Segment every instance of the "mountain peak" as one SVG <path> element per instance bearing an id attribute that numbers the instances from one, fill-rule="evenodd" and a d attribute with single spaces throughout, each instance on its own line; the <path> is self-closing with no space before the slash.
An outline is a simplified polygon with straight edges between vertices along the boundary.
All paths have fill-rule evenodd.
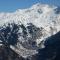
<path id="1" fill-rule="evenodd" d="M 38 31 L 38 35 L 40 33 L 40 31 L 42 32 L 42 36 L 39 39 L 36 39 L 37 46 L 41 43 L 41 41 L 44 41 L 48 37 L 57 33 L 57 32 L 60 31 L 60 13 L 59 13 L 60 11 L 59 11 L 60 9 L 57 9 L 57 7 L 54 6 L 51 6 L 46 4 L 40 4 L 38 3 L 32 6 L 32 7 L 26 9 L 18 9 L 18 10 L 16 10 L 16 11 L 11 13 L 9 12 L 9 13 L 0 13 L 0 26 L 2 25 L 3 26 L 4 24 L 11 23 L 11 22 L 14 22 L 18 24 L 18 23 L 21 24 L 22 23 L 26 28 L 25 29 L 27 29 L 27 27 L 29 23 L 33 24 L 34 26 L 36 26 L 37 28 L 40 28 L 38 30 L 40 30 L 40 31 Z M 24 48 L 25 47 L 18 43 L 18 46 L 17 46 L 18 48 L 23 50 L 23 53 L 20 52 L 20 50 L 19 51 L 21 55 L 23 56 L 24 52 L 26 52 L 26 48 Z M 33 52 L 34 55 L 36 53 L 36 50 L 29 50 L 27 49 L 28 53 L 26 53 L 24 56 L 27 56 L 28 54 L 31 55 L 30 53 L 32 53 Z M 22 37 L 20 38 L 23 41 L 25 40 Z M 15 50 L 15 48 L 13 47 L 13 50 Z M 56 14 L 57 11 L 59 14 Z M 29 28 L 32 28 L 30 25 Z M 31 35 L 28 33 L 29 36 L 28 37 Z M 40 30 L 42 28 L 42 30 Z M 28 30 L 26 30 L 28 32 Z M 34 27 L 33 27 L 34 30 Z M 23 47 L 21 48 L 21 47 Z M 29 53 L 29 52 L 31 52 Z M 19 22 L 20 22 L 20 23 Z M 21 30 L 20 30 L 21 31 Z M 40 36 L 40 35 L 39 35 Z M 23 40 L 22 39 L 23 39 Z M 27 43 L 27 42 L 26 42 Z M 26 45 L 26 44 L 25 44 Z M 20 46 L 21 46 L 21 47 Z M 41 47 L 40 48 L 41 48 Z"/>

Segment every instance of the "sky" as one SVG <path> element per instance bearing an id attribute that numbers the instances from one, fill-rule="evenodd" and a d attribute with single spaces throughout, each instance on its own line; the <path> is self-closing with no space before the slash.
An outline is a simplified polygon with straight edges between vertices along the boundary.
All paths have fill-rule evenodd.
<path id="1" fill-rule="evenodd" d="M 17 10 L 18 9 L 23 9 L 28 8 L 37 3 L 48 4 L 53 5 L 60 6 L 60 0 L 0 0 L 0 12 L 12 12 Z"/>

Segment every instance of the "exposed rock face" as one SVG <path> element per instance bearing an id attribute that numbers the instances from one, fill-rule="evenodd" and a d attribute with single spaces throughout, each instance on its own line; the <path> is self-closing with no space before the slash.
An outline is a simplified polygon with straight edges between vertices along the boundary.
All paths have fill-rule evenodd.
<path id="1" fill-rule="evenodd" d="M 0 60 L 21 60 L 25 59 L 20 56 L 19 58 L 19 55 L 11 49 L 9 47 L 9 52 L 7 48 L 5 48 L 7 47 L 3 45 L 1 46 L 0 47 Z"/>
<path id="2" fill-rule="evenodd" d="M 36 55 L 34 56 L 36 56 L 36 60 L 60 60 L 60 32 L 58 32 L 58 33 L 46 39 L 45 44 L 44 42 L 45 48 L 37 50 L 40 52 Z"/>
<path id="3" fill-rule="evenodd" d="M 30 59 L 30 60 L 35 60 L 36 59 L 36 60 L 39 60 L 40 59 L 40 60 L 48 60 L 50 58 L 50 56 L 47 56 L 50 53 L 50 49 L 52 49 L 52 52 L 54 52 L 54 53 L 51 53 L 51 55 L 53 55 L 56 54 L 56 52 L 54 52 L 55 50 L 54 50 L 56 48 L 52 47 L 50 48 L 50 46 L 49 45 L 51 41 L 49 41 L 51 38 L 48 39 L 49 42 L 46 43 L 46 41 L 47 39 L 45 39 L 53 35 L 55 36 L 54 34 L 55 34 L 60 31 L 60 8 L 59 7 L 55 7 L 55 6 L 49 6 L 49 5 L 45 5 L 45 4 L 37 4 L 32 6 L 33 6 L 27 9 L 23 9 L 23 10 L 20 9 L 12 13 L 0 13 L 0 27 L 3 26 L 5 24 L 7 25 L 8 23 L 12 23 L 13 22 L 20 25 L 19 32 L 18 33 L 20 33 L 20 35 L 19 35 L 19 41 L 18 41 L 16 46 L 13 46 L 11 44 L 9 53 L 10 55 L 9 55 L 10 56 L 11 60 L 13 59 L 16 59 L 19 60 L 20 58 L 17 58 L 17 56 L 21 56 L 24 57 L 26 59 L 27 58 L 27 60 Z M 0 55 L 2 57 L 3 56 L 5 57 L 4 55 L 6 54 L 7 55 L 8 53 L 6 52 L 7 51 L 5 47 L 1 47 L 1 52 L 0 52 L 2 55 Z M 43 57 L 44 56 L 45 59 L 42 58 L 39 58 L 40 56 Z M 16 57 L 14 58 L 14 56 L 11 56 L 11 55 L 15 55 L 16 54 Z M 48 47 L 46 47 L 46 45 L 48 44 Z M 38 53 L 38 48 L 40 52 Z M 4 58 L 0 58 L 0 59 L 3 59 L 4 60 Z M 53 57 L 54 59 L 56 56 Z M 49 57 L 48 59 L 45 58 Z M 52 42 L 53 42 L 53 39 L 52 39 Z M 53 59 L 50 59 L 50 60 L 53 60 Z M 5 59 L 7 60 L 8 58 Z M 55 38 L 54 36 L 53 38 Z M 53 50 L 52 48 L 54 48 Z M 42 54 L 41 56 L 40 54 Z M 33 57 L 31 58 L 31 56 Z M 37 59 L 38 57 L 39 59 Z M 58 59 L 56 58 L 56 60 Z M 44 43 L 45 43 L 45 46 Z M 54 43 L 53 44 L 54 45 Z M 47 52 L 47 51 L 49 51 Z M 44 55 L 44 54 L 46 54 Z M 45 56 L 46 55 L 46 57 Z M 54 39 L 55 40 L 55 39 Z M 57 39 L 56 39 L 57 40 Z M 55 43 L 56 43 L 56 42 Z M 57 47 L 57 46 L 56 46 Z M 12 50 L 11 50 L 12 49 Z M 5 50 L 5 51 L 4 51 Z M 13 51 L 13 52 L 12 52 Z M 6 53 L 5 53 L 6 52 Z M 12 52 L 12 53 L 11 52 Z M 16 52 L 16 53 L 15 53 Z M 17 54 L 16 54 L 17 53 Z M 60 54 L 60 53 L 59 54 Z M 58 55 L 57 55 L 58 56 Z M 22 59 L 23 60 L 23 59 Z"/>

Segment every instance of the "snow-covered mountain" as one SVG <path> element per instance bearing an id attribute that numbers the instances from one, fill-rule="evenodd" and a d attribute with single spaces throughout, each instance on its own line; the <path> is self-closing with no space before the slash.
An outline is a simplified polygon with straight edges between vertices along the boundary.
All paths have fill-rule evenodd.
<path id="1" fill-rule="evenodd" d="M 15 22 L 17 24 L 23 24 L 25 26 L 27 33 L 28 31 L 28 35 L 27 39 L 30 35 L 31 38 L 31 34 L 29 34 L 27 27 L 30 26 L 31 27 L 30 23 L 31 24 L 32 24 L 37 28 L 32 28 L 34 29 L 32 30 L 37 29 L 39 30 L 35 33 L 37 33 L 35 37 L 35 39 L 32 39 L 32 42 L 34 40 L 36 42 L 36 47 L 33 47 L 32 49 L 31 45 L 29 49 L 28 46 L 29 48 L 28 38 L 26 42 L 23 37 L 21 37 L 19 38 L 19 42 L 18 42 L 16 47 L 12 46 L 10 47 L 20 55 L 24 57 L 25 57 L 36 54 L 37 52 L 38 54 L 37 49 L 40 48 L 44 48 L 43 42 L 44 44 L 44 42 L 41 41 L 46 41 L 45 40 L 46 38 L 57 33 L 59 30 L 60 32 L 60 8 L 55 6 L 50 6 L 46 4 L 40 4 L 38 3 L 29 8 L 25 9 L 19 9 L 14 12 L 8 13 L 10 12 L 5 13 L 5 12 L 0 13 L 0 26 L 4 25 L 5 24 Z M 21 40 L 23 43 L 24 44 L 21 44 Z M 18 31 L 21 32 L 21 31 L 22 30 Z M 42 44 L 40 43 L 42 42 Z"/>

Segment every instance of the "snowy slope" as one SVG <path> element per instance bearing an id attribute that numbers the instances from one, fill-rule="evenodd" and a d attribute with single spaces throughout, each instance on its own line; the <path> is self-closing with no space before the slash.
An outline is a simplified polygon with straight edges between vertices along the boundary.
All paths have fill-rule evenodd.
<path id="1" fill-rule="evenodd" d="M 41 33 L 42 31 L 42 36 L 41 37 L 36 39 L 37 45 L 38 47 L 38 43 L 39 45 L 41 41 L 50 36 L 57 33 L 59 30 L 60 32 L 60 13 L 59 15 L 60 12 L 59 7 L 51 6 L 43 4 L 40 4 L 38 3 L 29 8 L 25 9 L 19 9 L 14 12 L 10 13 L 4 13 L 6 12 L 0 13 L 0 26 L 3 25 L 5 24 L 3 23 L 7 24 L 9 22 L 10 23 L 14 21 L 14 22 L 18 24 L 19 22 L 19 24 L 22 23 L 26 28 L 28 25 L 28 23 L 32 23 L 34 25 L 38 28 L 42 28 L 42 29 Z M 10 47 L 18 53 L 18 54 L 24 57 L 32 55 L 35 53 L 37 53 L 36 49 L 33 49 L 29 50 L 25 48 L 24 49 L 24 45 L 23 47 L 20 43 L 17 44 L 17 48 L 13 47 L 15 48 L 12 48 L 13 46 Z M 44 47 L 43 44 L 38 48 L 43 48 Z M 20 52 L 21 48 L 23 50 L 22 53 L 20 53 L 21 51 Z M 28 51 L 27 52 L 27 53 L 24 52 Z M 22 39 L 24 38 L 19 38 Z M 31 53 L 32 52 L 34 53 Z"/>

